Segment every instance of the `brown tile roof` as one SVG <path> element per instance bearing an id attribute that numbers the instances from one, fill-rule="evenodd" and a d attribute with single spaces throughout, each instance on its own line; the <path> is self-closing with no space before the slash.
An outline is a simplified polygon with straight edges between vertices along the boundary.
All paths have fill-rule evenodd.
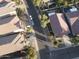
<path id="1" fill-rule="evenodd" d="M 62 13 L 56 13 L 54 14 L 49 16 L 50 20 L 51 26 L 55 35 L 58 36 L 66 35 L 69 34 L 69 30 L 68 26 L 65 21 L 64 17 Z"/>
<path id="2" fill-rule="evenodd" d="M 6 18 L 0 19 L 0 35 L 8 33 L 20 28 L 21 27 L 20 24 L 19 18 L 16 16 L 10 16 L 12 17 L 8 17 Z"/>
<path id="3" fill-rule="evenodd" d="M 3 45 L 5 45 L 11 43 L 18 35 L 18 33 L 15 33 L 11 35 L 5 34 L 7 35 L 0 36 L 0 46 Z"/>
<path id="4" fill-rule="evenodd" d="M 7 54 L 14 53 L 14 52 L 22 50 L 24 46 L 25 45 L 19 43 L 17 44 L 8 44 L 1 46 L 0 47 L 0 56 L 6 55 Z"/>
<path id="5" fill-rule="evenodd" d="M 75 12 L 69 13 L 66 13 L 66 17 L 67 16 L 71 26 L 72 30 L 74 34 L 79 34 L 79 11 Z"/>

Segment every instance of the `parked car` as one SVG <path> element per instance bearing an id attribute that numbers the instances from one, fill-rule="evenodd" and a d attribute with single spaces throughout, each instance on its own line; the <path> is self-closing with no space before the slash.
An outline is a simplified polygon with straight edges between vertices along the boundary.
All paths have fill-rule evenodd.
<path id="1" fill-rule="evenodd" d="M 30 21 L 29 19 L 30 25 L 32 25 L 33 27 L 34 24 L 32 16 L 30 14 Z"/>

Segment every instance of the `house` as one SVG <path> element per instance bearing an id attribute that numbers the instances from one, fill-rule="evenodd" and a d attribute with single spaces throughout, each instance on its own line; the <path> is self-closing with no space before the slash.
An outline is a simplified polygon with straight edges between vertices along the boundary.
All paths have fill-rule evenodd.
<path id="1" fill-rule="evenodd" d="M 6 3 L 5 6 L 3 0 L 0 0 L 0 57 L 5 55 L 19 51 L 23 49 L 24 49 L 25 44 L 25 40 L 24 33 L 23 35 L 24 29 L 23 30 L 24 26 L 22 22 L 18 17 L 16 14 L 16 10 L 15 12 L 16 6 L 14 2 L 10 2 L 10 0 L 4 0 L 9 3 Z"/>
<path id="2" fill-rule="evenodd" d="M 2 17 L 0 17 L 0 56 L 4 56 L 3 55 L 11 53 L 22 50 L 25 45 L 24 46 L 25 37 L 24 39 L 24 34 L 22 34 L 23 30 L 22 31 L 22 26 L 20 25 L 22 25 L 20 20 L 19 19 L 16 15 L 12 15 L 8 14 Z M 22 42 L 23 42 L 23 43 L 22 44 Z"/>
<path id="3" fill-rule="evenodd" d="M 9 15 L 5 15 L 7 16 L 2 16 L 4 17 L 0 18 L 0 35 L 5 34 L 11 32 L 20 28 L 20 23 L 19 18 L 15 15 L 7 17 Z M 3 29 L 4 29 L 4 30 L 3 31 Z"/>
<path id="4" fill-rule="evenodd" d="M 68 47 L 56 49 L 51 51 L 51 58 L 56 59 L 79 59 L 79 46 L 73 46 L 75 47 L 71 46 L 73 47 Z"/>
<path id="5" fill-rule="evenodd" d="M 79 34 L 79 11 L 74 11 L 76 12 L 70 12 L 66 13 L 66 17 L 67 17 L 71 27 L 73 35 L 74 34 L 75 35 Z"/>
<path id="6" fill-rule="evenodd" d="M 51 12 L 53 13 L 48 13 L 50 21 L 51 26 L 54 34 L 55 36 L 59 36 L 68 35 L 70 33 L 67 23 L 65 21 L 64 15 L 61 13 L 57 13 L 53 12 L 55 13 Z"/>
<path id="7" fill-rule="evenodd" d="M 9 35 L 7 34 L 8 35 L 0 36 L 0 57 L 6 55 L 7 54 L 13 53 L 22 50 L 24 48 L 24 42 L 23 41 L 24 41 L 24 36 L 21 33 L 14 33 Z M 23 42 L 23 43 L 22 43 Z"/>

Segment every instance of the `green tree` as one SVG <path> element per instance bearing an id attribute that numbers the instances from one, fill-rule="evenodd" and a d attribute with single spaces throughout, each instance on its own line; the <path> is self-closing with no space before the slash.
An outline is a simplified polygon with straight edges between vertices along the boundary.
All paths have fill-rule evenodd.
<path id="1" fill-rule="evenodd" d="M 57 7 L 61 8 L 59 7 L 61 6 L 68 7 L 72 0 L 56 0 Z"/>
<path id="2" fill-rule="evenodd" d="M 41 25 L 44 29 L 47 25 L 48 22 L 49 24 L 49 20 L 47 15 L 42 12 L 41 13 L 41 21 L 40 19 L 41 23 Z"/>
<path id="3" fill-rule="evenodd" d="M 67 0 L 66 0 L 62 3 L 64 3 L 64 7 L 68 7 L 69 5 Z"/>
<path id="4" fill-rule="evenodd" d="M 27 52 L 28 56 L 27 54 L 28 58 L 29 59 L 34 59 L 34 58 L 36 54 L 36 53 L 34 48 L 30 46 L 30 47 L 27 48 Z"/>
<path id="5" fill-rule="evenodd" d="M 58 0 L 54 1 L 56 2 L 57 7 L 59 7 L 63 4 L 63 0 Z"/>
<path id="6" fill-rule="evenodd" d="M 20 8 L 16 8 L 16 12 L 18 17 L 22 17 L 24 15 L 24 11 Z"/>

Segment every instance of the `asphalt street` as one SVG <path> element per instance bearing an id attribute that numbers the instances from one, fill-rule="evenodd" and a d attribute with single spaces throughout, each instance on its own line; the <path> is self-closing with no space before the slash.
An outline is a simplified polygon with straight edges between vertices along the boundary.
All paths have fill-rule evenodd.
<path id="1" fill-rule="evenodd" d="M 28 5 L 29 8 L 28 9 L 29 14 L 32 16 L 34 22 L 34 26 L 33 27 L 35 31 L 39 31 L 38 32 L 43 34 L 43 31 L 41 26 L 40 23 L 38 16 L 37 10 L 36 10 L 34 5 L 33 4 L 32 0 L 26 0 L 27 4 L 25 5 Z M 39 41 L 40 40 L 46 41 L 46 39 L 45 38 L 41 36 L 36 33 L 35 32 L 37 40 L 39 48 L 40 59 L 49 59 L 50 57 L 50 53 L 48 52 L 50 52 L 48 48 L 47 48 L 45 44 Z"/>
<path id="2" fill-rule="evenodd" d="M 39 20 L 37 11 L 31 0 L 26 0 L 27 2 L 26 6 L 27 4 L 29 6 L 28 11 L 28 12 L 32 17 L 34 24 L 33 29 L 34 27 L 34 31 L 41 33 L 40 34 L 44 34 L 43 31 L 42 26 L 41 28 L 40 20 Z M 39 34 L 35 33 L 37 38 L 40 39 L 45 40 L 45 38 L 44 37 L 39 35 Z"/>
<path id="3" fill-rule="evenodd" d="M 61 49 L 57 51 L 52 51 L 54 50 L 50 51 L 49 46 L 45 45 L 47 44 L 41 43 L 43 42 L 39 40 L 42 40 L 40 36 L 36 34 L 36 36 L 39 48 L 40 59 L 74 59 L 72 58 L 76 59 L 75 58 L 79 56 L 79 51 L 78 53 L 79 47 L 79 46 L 67 48 L 68 49 L 63 48 L 65 49 Z M 26 0 L 27 3 L 29 7 L 28 11 L 29 9 L 29 12 L 33 18 L 34 24 L 34 30 L 39 32 L 42 33 L 43 33 L 42 29 L 40 25 L 40 22 L 38 17 L 38 13 L 36 12 L 37 10 L 36 11 L 34 4 L 33 6 L 32 0 Z M 78 59 L 79 58 L 77 58 L 77 59 Z"/>

